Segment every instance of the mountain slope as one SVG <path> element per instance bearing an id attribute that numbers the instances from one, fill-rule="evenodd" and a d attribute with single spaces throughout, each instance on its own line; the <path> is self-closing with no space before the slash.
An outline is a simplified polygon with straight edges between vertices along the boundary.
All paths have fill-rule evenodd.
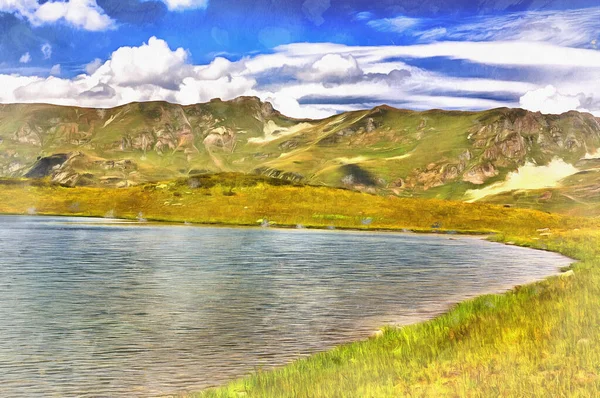
<path id="1" fill-rule="evenodd" d="M 0 175 L 7 177 L 49 177 L 62 184 L 124 186 L 197 174 L 227 171 L 261 174 L 311 183 L 345 187 L 374 193 L 470 200 L 488 200 L 507 203 L 527 203 L 512 193 L 528 191 L 543 198 L 542 207 L 558 198 L 594 204 L 600 178 L 598 163 L 593 158 L 600 145 L 600 120 L 588 114 L 570 112 L 560 115 L 544 115 L 523 110 L 502 108 L 481 112 L 430 111 L 416 112 L 381 106 L 368 110 L 344 113 L 321 120 L 296 120 L 285 116 L 254 97 L 241 97 L 232 101 L 213 100 L 209 103 L 185 106 L 161 102 L 135 103 L 111 109 L 95 109 L 42 105 L 0 105 Z M 565 178 L 562 184 L 557 180 L 539 178 L 545 174 Z M 549 190 L 563 189 L 555 195 Z"/>

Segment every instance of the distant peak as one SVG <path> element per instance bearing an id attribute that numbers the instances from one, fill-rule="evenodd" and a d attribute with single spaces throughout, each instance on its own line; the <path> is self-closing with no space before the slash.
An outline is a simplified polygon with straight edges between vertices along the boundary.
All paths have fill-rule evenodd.
<path id="1" fill-rule="evenodd" d="M 375 107 L 370 110 L 374 111 L 392 111 L 397 110 L 399 109 L 386 104 L 382 104 L 382 105 L 375 106 Z"/>

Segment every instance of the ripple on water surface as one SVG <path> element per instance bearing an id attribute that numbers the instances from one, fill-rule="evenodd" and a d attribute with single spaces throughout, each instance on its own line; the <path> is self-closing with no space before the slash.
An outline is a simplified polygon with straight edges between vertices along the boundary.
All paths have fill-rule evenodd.
<path id="1" fill-rule="evenodd" d="M 245 374 L 258 367 L 275 365 L 366 336 L 384 323 L 414 321 L 446 309 L 447 305 L 482 293 L 501 290 L 550 275 L 571 261 L 556 254 L 496 244 L 469 237 L 452 240 L 438 236 L 323 231 L 144 226 L 65 218 L 0 216 L 0 396 L 150 396 L 205 388 Z"/>

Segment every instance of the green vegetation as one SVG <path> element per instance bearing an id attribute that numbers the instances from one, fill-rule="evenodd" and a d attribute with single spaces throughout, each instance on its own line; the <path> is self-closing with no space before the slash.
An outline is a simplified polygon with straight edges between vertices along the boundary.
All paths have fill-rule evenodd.
<path id="1" fill-rule="evenodd" d="M 559 229 L 580 227 L 592 222 L 584 218 L 570 218 L 543 212 L 483 204 L 468 204 L 439 200 L 429 200 L 425 209 L 421 199 L 387 197 L 341 189 L 302 185 L 279 179 L 234 173 L 225 173 L 216 175 L 202 175 L 167 182 L 151 183 L 129 188 L 64 187 L 57 184 L 35 180 L 0 180 L 0 212 L 19 214 L 65 214 L 77 216 L 103 216 L 109 212 L 115 217 L 135 219 L 142 215 L 146 220 L 211 224 L 259 225 L 258 219 L 266 219 L 280 226 L 328 227 L 379 230 L 455 231 L 460 232 L 485 231 L 490 232 L 513 231 L 528 235 L 539 228 Z M 368 218 L 373 220 L 367 226 L 363 221 Z"/>
<path id="2" fill-rule="evenodd" d="M 598 159 L 584 159 L 600 148 L 600 120 L 588 114 L 572 112 L 561 115 L 543 115 L 522 110 L 501 108 L 480 112 L 460 112 L 436 110 L 421 112 L 401 110 L 386 106 L 344 113 L 320 120 L 298 120 L 284 116 L 255 97 L 241 97 L 231 101 L 214 100 L 208 103 L 184 106 L 162 102 L 133 103 L 110 109 L 95 109 L 36 104 L 0 105 L 0 177 L 49 176 L 53 181 L 69 186 L 127 187 L 152 182 L 220 172 L 256 173 L 316 185 L 347 188 L 358 191 L 403 197 L 467 200 L 466 191 L 480 189 L 505 180 L 508 175 L 526 164 L 546 165 L 555 159 L 573 166 L 578 173 L 538 190 L 525 186 L 510 192 L 503 191 L 480 200 L 560 212 L 573 215 L 600 214 L 596 198 L 600 171 Z M 65 160 L 50 167 L 38 167 L 55 155 Z"/>
<path id="3" fill-rule="evenodd" d="M 577 218 L 531 210 L 492 205 L 379 196 L 347 190 L 301 185 L 286 181 L 258 176 L 230 173 L 211 176 L 200 176 L 121 189 L 105 189 L 89 187 L 68 188 L 42 181 L 0 179 L 0 213 L 68 214 L 82 216 L 102 216 L 108 213 L 123 218 L 143 217 L 149 220 L 247 225 L 260 225 L 265 219 L 280 226 L 330 227 L 343 228 L 451 232 L 494 232 L 497 241 L 555 251 L 580 260 L 568 273 L 531 285 L 518 287 L 503 295 L 487 295 L 459 304 L 446 314 L 430 321 L 405 327 L 387 327 L 379 337 L 338 347 L 274 370 L 260 371 L 217 389 L 197 393 L 202 397 L 380 397 L 413 396 L 568 396 L 595 397 L 600 391 L 600 219 Z"/>

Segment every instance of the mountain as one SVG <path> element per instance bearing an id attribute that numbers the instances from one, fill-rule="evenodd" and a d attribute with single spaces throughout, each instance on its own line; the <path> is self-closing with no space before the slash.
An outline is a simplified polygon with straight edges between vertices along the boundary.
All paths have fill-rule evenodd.
<path id="1" fill-rule="evenodd" d="M 212 100 L 208 103 L 184 106 L 163 102 L 134 103 L 111 109 L 96 109 L 37 104 L 18 104 L 0 105 L 0 177 L 47 177 L 66 186 L 89 185 L 120 187 L 205 173 L 228 172 L 254 173 L 312 184 L 334 186 L 381 194 L 466 200 L 478 200 L 568 211 L 574 206 L 596 213 L 600 183 L 600 119 L 586 113 L 570 112 L 559 115 L 545 115 L 518 109 L 503 108 L 480 112 L 465 112 L 434 110 L 419 112 L 380 106 L 367 110 L 343 113 L 321 120 L 300 120 L 287 117 L 256 97 L 241 97 L 231 101 Z"/>

